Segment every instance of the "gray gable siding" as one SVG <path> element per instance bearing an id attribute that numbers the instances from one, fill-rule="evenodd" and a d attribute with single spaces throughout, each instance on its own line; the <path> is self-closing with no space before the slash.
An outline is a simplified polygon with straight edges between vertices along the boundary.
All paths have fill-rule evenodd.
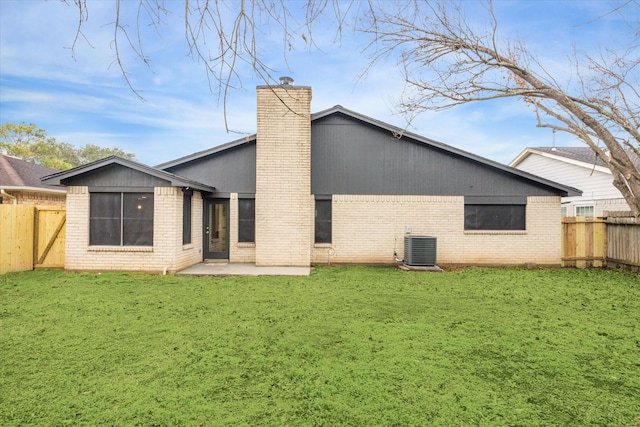
<path id="1" fill-rule="evenodd" d="M 312 194 L 375 194 L 489 196 L 546 195 L 558 195 L 557 189 L 547 188 L 473 160 L 411 139 L 405 136 L 399 139 L 390 132 L 339 114 L 333 114 L 313 122 L 311 155 L 312 161 Z"/>
<path id="2" fill-rule="evenodd" d="M 110 187 L 114 188 L 139 187 L 145 187 L 149 188 L 156 187 L 171 186 L 171 182 L 152 176 L 140 171 L 117 164 L 110 164 L 82 174 L 62 179 L 61 184 L 69 186 Z"/>
<path id="3" fill-rule="evenodd" d="M 188 161 L 184 163 L 169 167 L 164 170 L 178 175 L 188 177 L 199 182 L 215 187 L 217 192 L 226 193 L 236 192 L 241 193 L 255 193 L 256 147 L 255 142 L 253 141 L 232 148 Z"/>

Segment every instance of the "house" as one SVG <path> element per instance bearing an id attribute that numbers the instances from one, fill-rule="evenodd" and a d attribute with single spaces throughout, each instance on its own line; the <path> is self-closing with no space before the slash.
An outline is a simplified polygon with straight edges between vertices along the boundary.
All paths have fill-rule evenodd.
<path id="1" fill-rule="evenodd" d="M 579 191 L 383 123 L 339 106 L 311 115 L 311 88 L 285 84 L 257 87 L 257 134 L 152 167 L 115 157 L 111 157 L 45 178 L 45 183 L 67 186 L 66 270 L 140 270 L 172 273 L 204 260 L 254 263 L 260 266 L 305 266 L 328 263 L 393 264 L 395 251 L 402 258 L 405 235 L 436 237 L 438 264 L 515 265 L 521 264 L 561 265 L 560 197 L 580 195 Z"/>
<path id="2" fill-rule="evenodd" d="M 604 161 L 598 157 L 592 148 L 586 147 L 530 147 L 525 149 L 511 162 L 510 166 L 581 190 L 583 195 L 566 196 L 562 198 L 562 216 L 604 216 L 606 211 L 629 211 L 629 207 L 619 190 L 614 187 L 611 172 Z M 633 155 L 638 166 L 640 167 L 640 159 Z"/>
<path id="3" fill-rule="evenodd" d="M 66 199 L 66 191 L 58 186 L 48 185 L 42 183 L 41 178 L 59 171 L 9 156 L 0 153 L 0 204 L 56 205 L 57 206 L 64 206 Z"/>

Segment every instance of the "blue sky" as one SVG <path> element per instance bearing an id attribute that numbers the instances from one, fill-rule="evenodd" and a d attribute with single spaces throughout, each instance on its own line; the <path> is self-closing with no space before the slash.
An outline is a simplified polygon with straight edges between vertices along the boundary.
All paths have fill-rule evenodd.
<path id="1" fill-rule="evenodd" d="M 225 130 L 222 100 L 210 91 L 203 67 L 187 55 L 181 14 L 182 2 L 169 0 L 164 3 L 173 11 L 159 32 L 144 28 L 145 52 L 152 60 L 149 68 L 127 51 L 123 56 L 133 85 L 145 97 L 143 102 L 126 86 L 120 71 L 113 62 L 115 55 L 111 41 L 114 1 L 89 0 L 89 20 L 84 29 L 88 41 L 80 40 L 73 56 L 70 49 L 77 25 L 77 9 L 58 1 L 28 0 L 0 0 L 0 122 L 34 123 L 56 139 L 76 145 L 93 144 L 109 147 L 116 146 L 135 154 L 137 161 L 153 165 L 231 141 L 256 131 L 255 87 L 264 83 L 241 67 L 242 87 L 232 90 L 227 99 L 227 119 L 232 133 Z M 333 33 L 314 32 L 320 49 L 306 49 L 302 43 L 289 52 L 283 47 L 279 34 L 264 30 L 264 59 L 274 70 L 274 76 L 291 75 L 297 85 L 311 86 L 313 91 L 312 113 L 338 105 L 403 128 L 407 121 L 394 110 L 403 87 L 401 74 L 392 60 L 381 63 L 363 78 L 358 78 L 370 61 L 361 52 L 364 40 L 348 34 L 338 43 L 333 43 Z M 562 79 L 568 74 L 569 58 L 574 47 L 590 52 L 624 37 L 625 25 L 616 14 L 595 20 L 622 1 L 496 1 L 494 5 L 502 35 L 519 39 L 537 54 L 543 64 Z M 537 129 L 534 112 L 517 99 L 473 104 L 422 115 L 413 121 L 410 131 L 503 163 L 508 163 L 527 146 L 550 146 L 555 140 L 549 129 Z M 557 146 L 582 145 L 574 136 L 555 134 Z"/>

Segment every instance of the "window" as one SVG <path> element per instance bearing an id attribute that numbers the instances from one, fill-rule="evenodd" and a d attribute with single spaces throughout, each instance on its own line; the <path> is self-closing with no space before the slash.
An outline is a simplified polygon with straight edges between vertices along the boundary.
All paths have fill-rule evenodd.
<path id="1" fill-rule="evenodd" d="M 183 190 L 183 242 L 182 240 L 183 245 L 191 244 L 192 240 L 192 235 L 191 231 L 192 223 L 192 196 L 193 192 L 190 190 Z"/>
<path id="2" fill-rule="evenodd" d="M 332 203 L 331 199 L 315 199 L 315 244 L 332 243 Z"/>
<path id="3" fill-rule="evenodd" d="M 465 205 L 465 219 L 464 230 L 525 230 L 525 205 Z"/>
<path id="4" fill-rule="evenodd" d="M 561 215 L 563 218 L 568 216 L 568 211 L 567 206 L 562 206 L 561 209 Z"/>
<path id="5" fill-rule="evenodd" d="M 255 199 L 238 199 L 238 211 L 239 209 L 238 218 L 238 242 L 244 242 L 251 243 L 255 242 Z"/>
<path id="6" fill-rule="evenodd" d="M 153 246 L 153 225 L 154 203 L 153 193 L 90 193 L 90 245 L 133 246 Z"/>
<path id="7" fill-rule="evenodd" d="M 581 216 L 590 217 L 594 216 L 594 206 L 576 206 L 575 210 L 576 212 L 576 216 Z"/>

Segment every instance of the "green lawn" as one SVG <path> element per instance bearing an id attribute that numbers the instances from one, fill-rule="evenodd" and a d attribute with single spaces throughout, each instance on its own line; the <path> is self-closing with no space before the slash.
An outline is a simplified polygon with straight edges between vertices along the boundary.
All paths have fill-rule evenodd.
<path id="1" fill-rule="evenodd" d="M 469 269 L 440 273 L 409 273 L 390 268 L 337 267 L 315 268 L 311 277 L 211 278 L 164 277 L 135 274 L 67 274 L 50 270 L 0 275 L 0 425 L 246 426 L 634 426 L 640 422 L 640 276 L 607 270 L 573 270 Z"/>

